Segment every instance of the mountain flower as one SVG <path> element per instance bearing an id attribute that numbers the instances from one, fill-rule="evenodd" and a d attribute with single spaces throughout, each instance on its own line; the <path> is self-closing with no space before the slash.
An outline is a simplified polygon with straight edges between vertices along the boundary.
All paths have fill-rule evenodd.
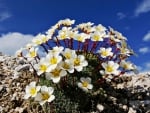
<path id="1" fill-rule="evenodd" d="M 60 40 L 69 39 L 71 37 L 68 36 L 68 32 L 69 32 L 71 28 L 69 27 L 70 28 L 66 27 L 63 27 L 62 30 L 59 31 L 58 34 L 57 38 Z"/>
<path id="2" fill-rule="evenodd" d="M 37 74 L 40 75 L 46 72 L 50 72 L 52 70 L 50 66 L 49 65 L 49 64 L 46 59 L 42 58 L 39 63 L 34 65 L 34 67 L 37 71 Z"/>
<path id="3" fill-rule="evenodd" d="M 35 58 L 37 55 L 38 48 L 31 47 L 33 48 L 30 48 L 26 56 L 26 58 L 31 59 Z"/>
<path id="4" fill-rule="evenodd" d="M 58 55 L 63 51 L 64 47 L 60 46 L 61 47 L 55 46 L 55 48 L 54 46 L 52 50 L 49 50 L 49 54 Z"/>
<path id="5" fill-rule="evenodd" d="M 81 77 L 80 80 L 80 81 L 82 81 L 77 83 L 79 88 L 83 89 L 82 90 L 87 92 L 89 90 L 93 88 L 93 85 L 91 83 L 91 78 L 89 77 L 83 78 L 85 77 Z"/>
<path id="6" fill-rule="evenodd" d="M 36 86 L 36 82 L 34 81 L 32 82 L 28 85 L 27 85 L 25 90 L 26 94 L 25 93 L 24 99 L 28 99 L 30 97 L 35 97 L 36 96 L 38 91 L 40 90 L 41 86 Z"/>
<path id="7" fill-rule="evenodd" d="M 84 56 L 83 55 L 80 55 L 76 56 L 76 57 L 71 59 L 70 62 L 72 62 L 74 64 L 74 68 L 79 72 L 83 70 L 83 67 L 86 67 L 88 64 L 88 62 L 86 61 Z"/>
<path id="8" fill-rule="evenodd" d="M 105 70 L 105 74 L 111 74 L 118 75 L 120 71 L 118 70 L 119 66 L 119 64 L 114 62 L 115 61 L 109 61 L 106 63 L 102 63 L 102 66 Z M 101 71 L 100 71 L 101 73 L 103 72 Z"/>
<path id="9" fill-rule="evenodd" d="M 73 73 L 74 71 L 74 67 L 72 63 L 68 60 L 64 60 L 66 61 L 62 61 L 60 64 L 60 68 L 69 72 L 69 73 Z"/>
<path id="10" fill-rule="evenodd" d="M 71 20 L 67 18 L 68 19 L 62 20 L 61 19 L 58 23 L 58 25 L 62 25 L 69 26 L 75 23 L 75 20 Z"/>
<path id="11" fill-rule="evenodd" d="M 101 32 L 105 32 L 107 30 L 106 27 L 102 26 L 104 25 L 98 24 L 100 25 L 95 26 L 95 30 Z"/>
<path id="12" fill-rule="evenodd" d="M 103 41 L 105 36 L 105 32 L 101 32 L 95 31 L 95 32 L 91 34 L 91 40 L 94 41 Z"/>
<path id="13" fill-rule="evenodd" d="M 131 70 L 135 69 L 134 65 L 131 63 L 124 60 L 122 60 L 120 64 L 120 66 L 124 68 L 126 70 Z"/>
<path id="14" fill-rule="evenodd" d="M 67 74 L 67 72 L 66 71 L 61 69 L 61 68 L 58 67 L 56 68 L 49 73 L 46 73 L 46 79 L 51 80 L 55 83 L 58 83 L 60 81 L 61 77 L 68 75 Z"/>
<path id="15" fill-rule="evenodd" d="M 51 69 L 52 70 L 56 68 L 59 62 L 60 63 L 62 61 L 62 57 L 59 55 L 57 55 L 50 53 L 46 56 L 46 59 L 49 64 L 49 66 Z"/>
<path id="16" fill-rule="evenodd" d="M 105 57 L 112 56 L 113 55 L 112 48 L 108 47 L 110 48 L 105 48 L 101 47 L 100 50 L 96 51 L 101 55 L 102 58 L 107 58 Z"/>
<path id="17" fill-rule="evenodd" d="M 52 102 L 55 98 L 54 94 L 53 96 L 54 88 L 52 87 L 43 86 L 42 85 L 41 90 L 37 95 L 36 94 L 35 101 L 37 101 L 41 104 L 39 105 L 42 105 L 47 102 Z"/>
<path id="18" fill-rule="evenodd" d="M 70 59 L 74 57 L 76 57 L 76 53 L 75 50 L 74 50 L 67 48 L 62 52 L 63 56 L 67 59 Z"/>
<path id="19" fill-rule="evenodd" d="M 80 42 L 85 42 L 85 40 L 90 38 L 90 36 L 89 35 L 84 33 L 79 33 L 81 34 L 76 34 L 74 38 L 74 40 L 76 40 Z"/>

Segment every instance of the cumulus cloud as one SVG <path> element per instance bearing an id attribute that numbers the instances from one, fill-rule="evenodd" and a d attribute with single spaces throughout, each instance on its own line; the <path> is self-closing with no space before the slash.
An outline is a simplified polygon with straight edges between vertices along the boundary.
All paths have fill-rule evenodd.
<path id="1" fill-rule="evenodd" d="M 140 14 L 150 12 L 150 0 L 143 0 L 137 7 L 135 10 L 135 16 L 139 16 Z"/>
<path id="2" fill-rule="evenodd" d="M 150 62 L 148 62 L 144 64 L 144 66 L 141 71 L 144 72 L 150 72 Z"/>
<path id="3" fill-rule="evenodd" d="M 120 12 L 118 12 L 117 15 L 120 20 L 125 18 L 126 16 L 124 13 Z"/>
<path id="4" fill-rule="evenodd" d="M 0 52 L 5 53 L 3 54 L 14 55 L 15 51 L 21 48 L 22 47 L 24 47 L 27 43 L 31 41 L 31 38 L 32 40 L 34 36 L 29 34 L 24 34 L 16 32 L 11 33 L 3 34 L 4 35 L 0 36 Z"/>
<path id="5" fill-rule="evenodd" d="M 150 41 L 150 32 L 149 32 L 144 36 L 143 41 Z"/>
<path id="6" fill-rule="evenodd" d="M 0 22 L 1 22 L 11 17 L 12 16 L 9 12 L 3 11 L 5 12 L 0 12 Z"/>
<path id="7" fill-rule="evenodd" d="M 139 51 L 140 53 L 144 54 L 149 52 L 149 48 L 147 47 L 142 47 L 144 48 L 140 48 Z"/>

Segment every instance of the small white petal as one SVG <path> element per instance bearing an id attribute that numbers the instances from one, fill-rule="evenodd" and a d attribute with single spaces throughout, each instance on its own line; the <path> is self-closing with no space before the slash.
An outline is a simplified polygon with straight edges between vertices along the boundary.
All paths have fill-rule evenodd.
<path id="1" fill-rule="evenodd" d="M 78 85 L 78 87 L 82 88 L 82 83 L 79 82 L 77 85 Z"/>
<path id="2" fill-rule="evenodd" d="M 25 94 L 24 99 L 28 99 L 30 96 L 30 94 Z"/>
<path id="3" fill-rule="evenodd" d="M 52 77 L 52 81 L 55 83 L 58 83 L 60 81 L 60 77 L 55 78 L 57 77 L 53 78 Z"/>
<path id="4" fill-rule="evenodd" d="M 42 86 L 41 88 L 41 92 L 48 92 L 48 90 L 47 86 Z"/>
<path id="5" fill-rule="evenodd" d="M 93 85 L 92 84 L 88 84 L 87 88 L 90 89 L 94 88 L 93 87 Z"/>
<path id="6" fill-rule="evenodd" d="M 91 78 L 89 77 L 88 76 L 85 80 L 89 83 L 91 83 Z"/>
<path id="7" fill-rule="evenodd" d="M 54 88 L 52 87 L 48 87 L 48 91 L 51 95 L 54 91 Z"/>
<path id="8" fill-rule="evenodd" d="M 86 78 L 82 77 L 80 79 L 81 83 L 82 82 L 86 81 Z"/>
<path id="9" fill-rule="evenodd" d="M 62 77 L 68 74 L 67 73 L 65 70 L 61 70 L 60 75 Z"/>
<path id="10" fill-rule="evenodd" d="M 35 87 L 36 83 L 34 80 L 33 82 L 32 82 L 29 84 L 31 87 Z"/>
<path id="11" fill-rule="evenodd" d="M 39 102 L 42 107 L 44 103 L 45 105 L 46 101 L 41 101 Z"/>
<path id="12" fill-rule="evenodd" d="M 48 102 L 50 102 L 54 100 L 55 98 L 54 94 L 53 96 L 52 94 L 48 100 Z"/>

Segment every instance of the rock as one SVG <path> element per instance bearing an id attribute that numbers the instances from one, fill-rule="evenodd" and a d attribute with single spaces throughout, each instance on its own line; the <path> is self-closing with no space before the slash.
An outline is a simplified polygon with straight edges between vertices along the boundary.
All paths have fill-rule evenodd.
<path id="1" fill-rule="evenodd" d="M 23 65 L 21 67 L 21 65 L 15 68 L 16 71 L 18 72 L 28 70 L 30 69 L 30 64 L 27 64 Z"/>

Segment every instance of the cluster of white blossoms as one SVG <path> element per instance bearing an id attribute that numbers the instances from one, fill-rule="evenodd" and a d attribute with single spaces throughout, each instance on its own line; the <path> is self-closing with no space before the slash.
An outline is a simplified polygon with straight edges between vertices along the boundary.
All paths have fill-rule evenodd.
<path id="1" fill-rule="evenodd" d="M 28 86 L 27 85 L 25 90 L 26 92 L 26 93 L 24 97 L 24 99 L 28 99 L 30 97 L 34 97 L 35 101 L 37 101 L 41 104 L 39 105 L 42 105 L 46 102 L 50 102 L 54 100 L 55 98 L 54 94 L 53 96 L 53 91 L 54 91 L 53 87 L 41 86 L 36 86 L 36 82 L 35 81 L 31 82 Z"/>
<path id="2" fill-rule="evenodd" d="M 32 71 L 39 77 L 43 77 L 50 82 L 57 85 L 61 82 L 62 78 L 75 76 L 79 76 L 77 79 L 72 79 L 73 82 L 76 82 L 76 85 L 84 91 L 87 92 L 93 89 L 95 81 L 92 79 L 95 73 L 89 76 L 85 75 L 80 77 L 80 73 L 90 65 L 92 65 L 87 62 L 90 60 L 89 55 L 97 58 L 98 66 L 93 68 L 98 70 L 99 74 L 97 78 L 101 78 L 101 76 L 109 75 L 116 76 L 129 71 L 135 69 L 135 65 L 134 65 L 126 59 L 134 52 L 128 47 L 126 41 L 128 40 L 120 33 L 111 28 L 107 29 L 100 24 L 95 26 L 94 23 L 89 22 L 80 24 L 76 26 L 72 26 L 75 22 L 74 20 L 66 19 L 65 20 L 61 20 L 56 24 L 49 29 L 46 33 L 41 33 L 36 36 L 31 42 L 24 47 L 17 51 L 16 54 L 18 57 L 22 57 L 28 61 L 31 65 Z M 35 101 L 38 101 L 42 106 L 46 102 L 51 102 L 56 97 L 52 94 L 54 90 L 54 87 L 39 86 L 35 86 L 36 82 L 31 82 L 26 88 L 26 92 L 25 99 L 31 97 L 35 97 Z M 36 81 L 39 82 L 41 81 Z"/>

